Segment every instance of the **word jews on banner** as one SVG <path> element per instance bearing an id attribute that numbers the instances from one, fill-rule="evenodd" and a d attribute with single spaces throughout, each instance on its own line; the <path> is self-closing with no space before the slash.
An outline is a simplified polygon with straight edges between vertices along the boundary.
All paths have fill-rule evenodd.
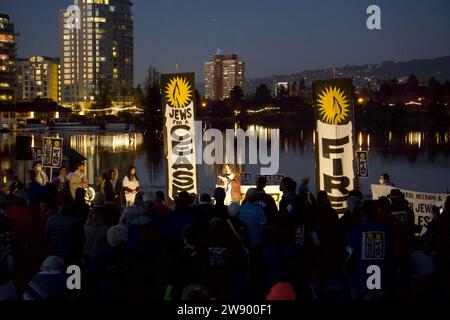
<path id="1" fill-rule="evenodd" d="M 43 140 L 43 147 L 42 166 L 47 167 L 60 168 L 62 164 L 63 140 L 62 138 L 57 138 L 45 137 Z M 35 151 L 38 152 L 38 150 Z"/>
<path id="2" fill-rule="evenodd" d="M 450 194 L 441 194 L 420 192 L 402 189 L 398 189 L 403 193 L 405 200 L 407 200 L 409 204 L 409 208 L 414 212 L 415 224 L 422 227 L 421 234 L 426 232 L 428 225 L 432 218 L 432 212 L 433 206 L 440 207 L 444 207 L 447 198 Z M 371 186 L 372 196 L 374 200 L 378 199 L 382 196 L 388 196 L 391 190 L 396 188 L 391 186 L 372 184 Z M 391 214 L 403 222 L 406 221 L 407 214 L 406 211 L 396 211 Z"/>
<path id="3" fill-rule="evenodd" d="M 165 122 L 164 127 L 164 142 L 167 165 L 167 194 L 169 199 L 173 201 L 178 193 L 182 191 L 197 193 L 196 153 L 195 144 L 195 114 L 194 110 L 195 92 L 195 77 L 194 73 L 180 73 L 178 74 L 165 74 L 161 75 L 161 82 L 163 90 L 163 106 Z"/>
<path id="4" fill-rule="evenodd" d="M 339 79 L 316 81 L 313 84 L 314 96 L 314 104 L 316 111 L 316 163 L 317 185 L 318 190 L 322 190 L 327 192 L 333 208 L 340 212 L 344 211 L 346 207 L 346 200 L 350 191 L 354 188 L 354 158 L 353 125 L 354 120 L 353 93 L 352 79 L 344 79 Z"/>

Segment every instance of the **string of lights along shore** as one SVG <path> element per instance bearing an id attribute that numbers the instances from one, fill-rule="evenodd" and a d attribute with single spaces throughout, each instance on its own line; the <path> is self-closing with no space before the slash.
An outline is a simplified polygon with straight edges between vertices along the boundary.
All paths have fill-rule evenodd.
<path id="1" fill-rule="evenodd" d="M 23 58 L 16 55 L 18 33 L 14 30 L 13 18 L 6 14 L 0 14 L 0 36 L 1 44 L 0 75 L 2 82 L 0 89 L 0 100 L 7 102 L 30 102 L 40 98 L 53 102 L 53 106 L 42 106 L 44 111 L 55 110 L 53 117 L 58 118 L 60 112 L 57 111 L 59 107 L 66 107 L 78 112 L 84 116 L 85 112 L 108 111 L 116 113 L 122 110 L 128 110 L 135 106 L 134 92 L 133 25 L 133 2 L 128 0 L 75 0 L 73 5 L 59 11 L 59 57 L 52 57 L 37 55 Z M 219 48 L 211 61 L 204 62 L 204 98 L 214 100 L 222 100 L 229 98 L 231 90 L 237 86 L 244 92 L 246 86 L 245 69 L 245 62 L 233 53 L 222 53 Z M 40 112 L 25 107 L 24 111 L 29 111 L 22 120 L 26 120 Z M 105 99 L 111 99 L 111 105 L 108 110 L 98 109 Z"/>

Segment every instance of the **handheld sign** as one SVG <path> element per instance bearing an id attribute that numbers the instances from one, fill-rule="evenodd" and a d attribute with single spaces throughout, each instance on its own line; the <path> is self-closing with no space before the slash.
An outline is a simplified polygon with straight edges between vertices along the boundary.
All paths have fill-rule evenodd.
<path id="1" fill-rule="evenodd" d="M 63 139 L 59 138 L 45 137 L 43 141 L 42 156 L 42 163 L 43 167 L 58 168 L 62 166 Z"/>
<path id="2" fill-rule="evenodd" d="M 41 147 L 33 147 L 32 150 L 32 154 L 33 162 L 43 162 L 43 148 Z"/>
<path id="3" fill-rule="evenodd" d="M 368 178 L 369 174 L 368 169 L 368 152 L 366 151 L 356 151 L 356 173 L 357 177 L 366 178 Z"/>

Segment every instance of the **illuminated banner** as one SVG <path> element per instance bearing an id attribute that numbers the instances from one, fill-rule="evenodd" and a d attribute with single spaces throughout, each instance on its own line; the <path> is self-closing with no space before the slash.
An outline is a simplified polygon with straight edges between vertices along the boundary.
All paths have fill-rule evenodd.
<path id="1" fill-rule="evenodd" d="M 195 95 L 195 77 L 194 73 L 182 73 L 178 74 L 165 74 L 161 75 L 162 97 L 165 122 L 164 132 L 165 152 L 167 163 L 167 194 L 169 199 L 173 201 L 175 197 L 179 192 L 184 191 L 197 193 L 197 185 L 195 141 L 195 127 L 194 123 L 195 119 L 194 107 Z"/>
<path id="2" fill-rule="evenodd" d="M 444 207 L 447 197 L 450 196 L 449 194 L 441 194 L 420 192 L 402 189 L 399 189 L 404 195 L 405 199 L 409 202 L 409 206 L 411 210 L 413 210 L 415 217 L 415 224 L 420 225 L 422 228 L 421 234 L 425 233 L 429 223 L 432 218 L 432 210 L 433 206 Z M 382 196 L 389 196 L 391 189 L 398 189 L 398 188 L 390 186 L 382 185 L 378 185 L 372 184 L 371 187 L 372 195 L 374 200 L 378 199 Z M 397 213 L 397 217 L 401 216 L 399 211 L 393 212 L 393 215 Z"/>
<path id="3" fill-rule="evenodd" d="M 348 194 L 354 187 L 354 157 L 353 124 L 354 119 L 353 100 L 353 87 L 351 79 L 336 79 L 332 80 L 315 81 L 313 85 L 314 95 L 314 104 L 316 111 L 316 161 L 317 189 L 327 192 L 333 208 L 340 212 L 344 211 Z"/>

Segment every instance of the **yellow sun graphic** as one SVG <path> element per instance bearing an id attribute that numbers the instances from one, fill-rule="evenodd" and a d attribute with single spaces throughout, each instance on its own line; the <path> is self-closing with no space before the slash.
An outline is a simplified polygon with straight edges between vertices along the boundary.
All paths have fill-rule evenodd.
<path id="1" fill-rule="evenodd" d="M 187 80 L 181 77 L 176 77 L 171 79 L 169 83 L 167 84 L 165 92 L 167 98 L 170 106 L 176 108 L 183 108 L 191 102 L 192 98 L 192 94 L 193 90 L 192 90 L 190 85 Z"/>
<path id="2" fill-rule="evenodd" d="M 349 108 L 350 104 L 348 100 L 343 91 L 338 88 L 334 87 L 330 87 L 323 89 L 321 95 L 320 93 L 317 102 L 319 110 L 319 115 L 322 121 L 329 124 L 338 125 L 348 117 L 349 113 Z"/>

